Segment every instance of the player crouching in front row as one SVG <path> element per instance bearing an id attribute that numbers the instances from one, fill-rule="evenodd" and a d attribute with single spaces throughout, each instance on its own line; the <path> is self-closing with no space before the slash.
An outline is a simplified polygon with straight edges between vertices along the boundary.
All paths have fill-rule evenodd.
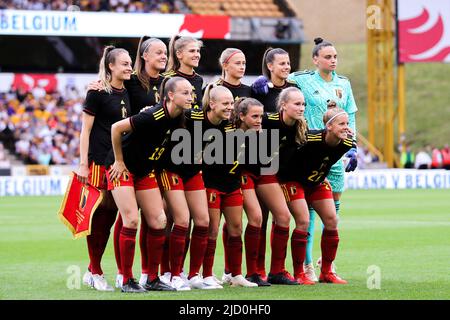
<path id="1" fill-rule="evenodd" d="M 301 229 L 306 235 L 309 223 L 308 205 L 312 206 L 319 215 L 324 225 L 321 242 L 322 258 L 321 274 L 318 281 L 326 283 L 346 284 L 347 282 L 336 275 L 332 270 L 332 264 L 336 256 L 339 240 L 337 225 L 337 218 L 331 188 L 326 178 L 332 165 L 338 161 L 348 150 L 355 146 L 348 124 L 348 114 L 340 108 L 333 107 L 328 109 L 323 118 L 325 129 L 319 130 L 308 130 L 307 137 L 307 142 L 302 145 L 294 145 L 283 151 L 284 155 L 280 154 L 281 162 L 278 175 L 290 209 L 296 221 L 296 227 Z M 294 265 L 294 272 L 296 276 L 304 273 L 303 266 L 306 251 L 306 237 L 303 249 L 299 247 Z"/>

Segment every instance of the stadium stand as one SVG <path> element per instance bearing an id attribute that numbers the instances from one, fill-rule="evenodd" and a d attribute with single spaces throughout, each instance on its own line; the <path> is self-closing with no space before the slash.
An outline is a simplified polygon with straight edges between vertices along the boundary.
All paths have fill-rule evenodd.
<path id="1" fill-rule="evenodd" d="M 0 0 L 0 9 L 38 10 L 58 10 L 63 11 L 67 10 L 78 11 L 108 11 L 119 12 L 142 13 L 148 13 L 152 12 L 163 13 L 186 13 L 190 12 L 182 0 L 149 0 L 143 1 L 121 0 L 81 0 L 63 1 L 59 0 L 55 1 L 35 0 Z"/>
<path id="2" fill-rule="evenodd" d="M 79 138 L 81 127 L 81 117 L 83 97 L 77 94 L 67 92 L 63 93 L 57 92 L 50 94 L 46 93 L 43 98 L 38 99 L 31 93 L 19 89 L 0 94 L 0 142 L 24 164 L 68 164 L 72 165 L 77 164 L 79 155 Z"/>
<path id="3" fill-rule="evenodd" d="M 234 17 L 264 17 L 279 18 L 287 16 L 291 16 L 290 11 L 285 8 L 287 5 L 284 1 L 268 0 L 186 0 L 186 4 L 191 8 L 192 13 L 204 15 L 228 15 Z"/>

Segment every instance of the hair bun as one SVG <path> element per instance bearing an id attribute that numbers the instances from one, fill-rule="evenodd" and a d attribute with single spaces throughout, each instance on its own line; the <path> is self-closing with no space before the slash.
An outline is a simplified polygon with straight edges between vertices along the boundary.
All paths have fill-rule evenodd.
<path id="1" fill-rule="evenodd" d="M 337 103 L 333 100 L 327 100 L 327 107 L 328 109 L 332 108 L 336 108 L 337 107 Z"/>
<path id="2" fill-rule="evenodd" d="M 323 42 L 324 40 L 322 38 L 318 37 L 314 39 L 315 46 L 316 45 L 317 45 Z"/>

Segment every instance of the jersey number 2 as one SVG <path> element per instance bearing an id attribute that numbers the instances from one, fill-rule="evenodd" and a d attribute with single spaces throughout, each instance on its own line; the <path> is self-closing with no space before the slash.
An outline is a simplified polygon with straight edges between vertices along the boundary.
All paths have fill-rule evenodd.
<path id="1" fill-rule="evenodd" d="M 230 169 L 229 173 L 231 174 L 235 174 L 235 171 L 239 164 L 239 161 L 235 160 L 234 163 L 234 167 L 233 165 L 232 169 Z"/>

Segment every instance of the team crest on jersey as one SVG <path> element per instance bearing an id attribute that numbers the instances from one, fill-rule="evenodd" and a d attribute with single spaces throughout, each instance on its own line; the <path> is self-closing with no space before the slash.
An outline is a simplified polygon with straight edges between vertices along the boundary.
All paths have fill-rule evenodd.
<path id="1" fill-rule="evenodd" d="M 172 180 L 172 185 L 176 186 L 177 185 L 179 184 L 179 180 L 178 176 L 173 175 L 171 176 Z"/>
<path id="2" fill-rule="evenodd" d="M 127 118 L 127 110 L 125 106 L 122 106 L 121 110 L 122 114 L 122 118 L 124 119 Z"/>
<path id="3" fill-rule="evenodd" d="M 153 87 L 154 92 L 155 102 L 158 103 L 160 102 L 160 96 L 158 92 L 158 90 L 156 86 Z"/>
<path id="4" fill-rule="evenodd" d="M 217 198 L 217 196 L 215 192 L 211 192 L 213 193 L 210 193 L 209 198 L 209 202 L 211 203 L 215 203 Z"/>
<path id="5" fill-rule="evenodd" d="M 343 91 L 342 88 L 336 88 L 335 91 L 336 96 L 340 99 L 342 99 L 343 95 Z"/>
<path id="6" fill-rule="evenodd" d="M 291 195 L 293 195 L 297 194 L 297 191 L 296 186 L 292 186 L 290 187 Z"/>

